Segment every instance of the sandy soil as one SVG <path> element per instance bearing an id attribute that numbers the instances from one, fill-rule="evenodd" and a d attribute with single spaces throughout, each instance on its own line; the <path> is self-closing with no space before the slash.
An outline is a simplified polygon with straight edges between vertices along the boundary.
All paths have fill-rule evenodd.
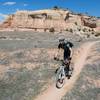
<path id="1" fill-rule="evenodd" d="M 50 86 L 44 93 L 39 95 L 35 100 L 61 100 L 62 97 L 71 89 L 72 89 L 72 88 L 74 84 L 78 78 L 81 71 L 84 66 L 86 59 L 89 54 L 89 53 L 91 50 L 91 49 L 95 42 L 90 42 L 86 43 L 79 48 L 75 53 L 73 57 L 74 66 L 74 70 L 72 78 L 69 80 L 66 79 L 66 83 L 63 88 L 59 89 L 56 88 L 55 83 Z"/>

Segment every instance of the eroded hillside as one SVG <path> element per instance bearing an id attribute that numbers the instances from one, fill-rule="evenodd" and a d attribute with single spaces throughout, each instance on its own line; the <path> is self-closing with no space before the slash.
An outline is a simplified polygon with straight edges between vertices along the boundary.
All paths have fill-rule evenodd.
<path id="1" fill-rule="evenodd" d="M 84 14 L 76 14 L 70 11 L 71 10 L 57 9 L 46 9 L 46 10 L 30 11 L 18 11 L 14 14 L 13 15 L 9 15 L 9 17 L 5 20 L 1 26 L 1 28 L 10 28 L 15 30 L 22 29 L 31 29 L 35 31 L 45 32 L 48 31 L 52 32 L 53 31 L 59 31 L 57 32 L 66 31 L 81 31 L 85 32 L 86 31 L 90 32 L 91 30 L 91 33 L 97 30 L 95 29 L 100 26 L 100 21 L 99 21 L 100 19 L 92 16 L 88 16 Z"/>

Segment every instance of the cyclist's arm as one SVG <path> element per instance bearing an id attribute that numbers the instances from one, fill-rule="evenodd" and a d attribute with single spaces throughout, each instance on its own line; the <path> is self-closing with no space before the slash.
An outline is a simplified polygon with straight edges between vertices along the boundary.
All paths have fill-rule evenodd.
<path id="1" fill-rule="evenodd" d="M 59 58 L 59 56 L 61 48 L 61 43 L 60 45 L 59 43 L 57 52 L 55 56 L 57 58 Z"/>
<path id="2" fill-rule="evenodd" d="M 62 49 L 58 48 L 56 55 L 57 58 L 59 58 L 60 50 Z"/>
<path id="3" fill-rule="evenodd" d="M 71 55 L 70 53 L 70 58 L 72 58 L 73 52 L 71 48 L 70 47 Z"/>

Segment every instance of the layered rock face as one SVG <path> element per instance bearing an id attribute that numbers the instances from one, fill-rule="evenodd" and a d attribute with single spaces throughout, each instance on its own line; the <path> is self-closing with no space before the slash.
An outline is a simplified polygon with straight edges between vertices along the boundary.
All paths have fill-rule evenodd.
<path id="1" fill-rule="evenodd" d="M 96 19 L 95 21 L 91 18 L 87 16 L 88 17 L 87 19 L 85 15 L 83 15 L 75 14 L 67 10 L 59 9 L 55 10 L 57 9 L 51 9 L 46 10 L 32 11 L 17 11 L 14 15 L 10 15 L 8 19 L 3 23 L 2 27 L 9 28 L 9 27 L 12 28 L 19 28 L 34 29 L 35 31 L 38 30 L 45 31 L 49 30 L 48 31 L 52 28 L 54 28 L 55 31 L 61 31 L 65 30 L 69 28 L 73 28 L 72 29 L 76 27 L 77 26 L 84 26 L 92 28 L 96 28 L 97 24 L 96 26 Z"/>
<path id="2" fill-rule="evenodd" d="M 14 15 L 9 15 L 9 16 L 3 23 L 3 25 L 1 22 L 0 27 L 2 28 L 6 28 L 11 27 L 13 21 Z"/>
<path id="3" fill-rule="evenodd" d="M 96 28 L 97 27 L 95 18 L 93 21 L 91 18 L 87 18 L 81 17 L 81 19 L 83 23 L 83 25 L 91 28 Z"/>
<path id="4" fill-rule="evenodd" d="M 63 19 L 66 19 L 66 16 L 69 17 L 67 16 L 69 12 L 68 11 L 64 12 L 61 11 L 57 12 L 59 11 L 49 10 L 42 10 L 44 11 L 30 12 L 26 11 L 22 11 L 16 12 L 16 13 L 15 15 L 11 26 L 17 27 L 20 28 L 25 28 L 40 29 L 48 29 L 53 27 L 55 29 L 63 29 L 63 31 L 66 27 L 66 21 Z"/>

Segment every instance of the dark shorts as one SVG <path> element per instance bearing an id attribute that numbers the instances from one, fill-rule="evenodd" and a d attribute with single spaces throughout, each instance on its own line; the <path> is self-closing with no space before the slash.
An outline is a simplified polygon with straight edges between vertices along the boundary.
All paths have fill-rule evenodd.
<path id="1" fill-rule="evenodd" d="M 72 53 L 68 50 L 69 51 L 64 50 L 64 60 L 71 58 L 70 57 L 70 53 Z"/>
<path id="2" fill-rule="evenodd" d="M 70 56 L 65 53 L 64 54 L 64 60 L 71 58 L 70 57 Z"/>

